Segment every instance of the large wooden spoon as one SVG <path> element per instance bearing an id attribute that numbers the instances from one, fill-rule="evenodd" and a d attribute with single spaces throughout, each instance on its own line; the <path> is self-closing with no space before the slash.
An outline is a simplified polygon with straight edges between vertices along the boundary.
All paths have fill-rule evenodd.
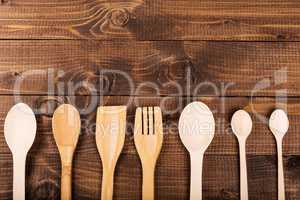
<path id="1" fill-rule="evenodd" d="M 25 200 L 25 176 L 26 160 L 27 154 L 31 147 L 35 139 L 37 126 L 35 116 L 33 112 L 29 106 L 23 103 L 19 103 L 12 107 L 8 113 L 5 120 L 4 129 L 4 135 L 7 143 L 13 155 L 13 200 Z"/>
<path id="2" fill-rule="evenodd" d="M 73 156 L 79 137 L 81 124 L 79 112 L 76 109 L 76 108 L 69 104 L 63 104 L 56 109 L 53 115 L 52 124 L 53 132 L 56 143 L 60 154 L 62 167 L 61 182 L 61 200 L 71 200 L 72 196 L 72 180 L 71 176 L 72 172 L 72 164 Z"/>
<path id="3" fill-rule="evenodd" d="M 179 132 L 181 140 L 184 145 L 190 154 L 191 164 L 191 173 L 190 196 L 190 200 L 202 200 L 202 179 L 203 157 L 205 152 L 208 147 L 212 141 L 214 136 L 215 130 L 215 121 L 213 115 L 208 106 L 201 102 L 193 102 L 186 106 L 181 114 L 179 121 Z"/>

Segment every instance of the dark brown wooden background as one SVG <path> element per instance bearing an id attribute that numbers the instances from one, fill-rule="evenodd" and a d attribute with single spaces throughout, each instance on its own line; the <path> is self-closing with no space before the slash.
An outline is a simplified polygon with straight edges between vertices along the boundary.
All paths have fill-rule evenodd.
<path id="1" fill-rule="evenodd" d="M 141 167 L 132 138 L 132 127 L 135 107 L 147 105 L 162 105 L 164 113 L 165 138 L 163 147 L 156 171 L 156 199 L 189 199 L 189 157 L 179 139 L 177 125 L 180 112 L 189 101 L 200 100 L 205 102 L 213 109 L 217 124 L 215 137 L 204 158 L 203 195 L 207 200 L 230 200 L 239 199 L 239 165 L 237 141 L 231 132 L 229 124 L 232 113 L 241 107 L 251 113 L 254 123 L 253 131 L 247 142 L 247 149 L 249 196 L 251 200 L 277 200 L 277 162 L 275 141 L 265 121 L 275 107 L 280 107 L 287 110 L 290 120 L 290 129 L 284 141 L 284 160 L 286 195 L 288 200 L 300 200 L 300 47 L 300 1 L 294 0 L 93 0 L 0 0 L 0 7 L 0 148 L 0 200 L 12 199 L 12 157 L 3 137 L 3 124 L 7 112 L 14 103 L 21 101 L 28 103 L 36 110 L 38 123 L 38 135 L 27 161 L 26 182 L 27 199 L 60 199 L 60 164 L 59 155 L 52 135 L 51 118 L 54 108 L 61 103 L 72 103 L 83 111 L 90 106 L 91 96 L 95 96 L 97 105 L 115 105 L 128 104 L 128 128 L 125 146 L 117 166 L 115 180 L 114 199 L 141 200 Z M 90 113 L 82 113 L 83 129 L 74 160 L 73 179 L 73 199 L 100 199 L 102 168 L 100 159 L 95 145 L 94 128 L 96 105 Z M 74 92 L 69 90 L 60 83 L 83 84 Z M 215 86 L 203 86 L 193 94 L 198 85 L 205 81 Z M 131 87 L 122 74 L 115 70 L 128 74 L 132 81 Z M 16 81 L 24 78 L 19 91 L 14 86 Z M 155 84 L 158 88 L 143 87 L 144 82 Z"/>

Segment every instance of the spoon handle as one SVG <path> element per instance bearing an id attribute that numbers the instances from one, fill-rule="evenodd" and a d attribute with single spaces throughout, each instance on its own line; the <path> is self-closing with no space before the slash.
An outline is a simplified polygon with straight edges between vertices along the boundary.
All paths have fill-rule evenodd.
<path id="1" fill-rule="evenodd" d="M 246 149 L 245 151 L 246 141 L 244 140 L 240 140 L 239 142 L 240 160 L 240 199 L 243 200 L 248 200 L 248 191 L 247 174 L 246 155 Z"/>
<path id="2" fill-rule="evenodd" d="M 112 200 L 113 198 L 113 182 L 114 172 L 112 170 L 103 168 L 103 172 L 102 185 L 101 196 L 101 200 Z"/>
<path id="3" fill-rule="evenodd" d="M 143 170 L 143 176 L 142 193 L 142 200 L 154 200 L 154 167 L 153 167 L 150 165 L 146 164 L 142 164 Z"/>
<path id="4" fill-rule="evenodd" d="M 282 154 L 282 141 L 281 139 L 277 139 L 277 143 L 278 159 L 278 200 L 285 200 L 285 194 L 284 177 L 283 165 Z"/>
<path id="5" fill-rule="evenodd" d="M 13 169 L 13 200 L 25 200 L 25 180 L 26 162 L 26 155 L 22 156 L 14 156 L 13 159 L 14 164 Z"/>
<path id="6" fill-rule="evenodd" d="M 68 163 L 62 163 L 62 167 L 61 182 L 61 200 L 71 200 L 72 196 L 72 189 L 71 184 L 72 186 L 71 178 L 72 168 L 72 164 Z"/>
<path id="7" fill-rule="evenodd" d="M 190 200 L 201 200 L 202 198 L 202 177 L 203 159 L 203 153 L 201 152 L 192 152 L 191 154 L 190 152 L 191 166 L 191 174 L 190 193 Z"/>

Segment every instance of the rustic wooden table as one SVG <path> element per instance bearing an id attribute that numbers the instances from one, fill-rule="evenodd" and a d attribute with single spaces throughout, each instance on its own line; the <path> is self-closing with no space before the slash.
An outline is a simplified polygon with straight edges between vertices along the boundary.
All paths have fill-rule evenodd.
<path id="1" fill-rule="evenodd" d="M 73 199 L 100 199 L 102 168 L 95 142 L 94 128 L 97 105 L 128 105 L 128 127 L 125 145 L 116 169 L 114 199 L 141 200 L 141 165 L 133 142 L 132 133 L 135 107 L 146 105 L 160 105 L 164 113 L 165 139 L 156 172 L 156 199 L 189 199 L 189 157 L 179 139 L 177 125 L 180 112 L 189 101 L 202 100 L 213 109 L 216 121 L 216 135 L 204 158 L 203 187 L 203 194 L 206 200 L 239 199 L 239 163 L 237 142 L 230 129 L 229 123 L 232 113 L 240 108 L 249 111 L 254 121 L 253 131 L 247 142 L 247 150 L 249 197 L 253 200 L 277 200 L 277 162 L 275 141 L 266 124 L 267 118 L 275 107 L 286 109 L 290 119 L 290 128 L 283 145 L 286 192 L 287 200 L 300 200 L 300 104 L 299 100 L 300 56 L 300 2 L 295 0 L 116 0 L 0 0 L 0 110 L 1 122 L 0 137 L 0 200 L 12 199 L 12 157 L 3 137 L 3 123 L 7 112 L 12 105 L 20 101 L 27 103 L 35 109 L 38 122 L 38 132 L 36 141 L 28 156 L 26 185 L 27 199 L 60 199 L 60 158 L 52 135 L 51 116 L 56 106 L 61 103 L 71 103 L 81 110 L 82 118 L 82 133 L 74 159 L 73 182 Z"/>

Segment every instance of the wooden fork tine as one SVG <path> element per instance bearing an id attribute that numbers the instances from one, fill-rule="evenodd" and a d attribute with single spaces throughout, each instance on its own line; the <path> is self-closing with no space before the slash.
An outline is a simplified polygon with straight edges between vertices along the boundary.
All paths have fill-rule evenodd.
<path id="1" fill-rule="evenodd" d="M 155 133 L 154 130 L 154 118 L 153 107 L 148 107 L 148 119 L 149 131 L 149 135 L 153 135 Z"/>
<path id="2" fill-rule="evenodd" d="M 147 107 L 143 107 L 143 112 L 142 110 L 143 114 L 143 133 L 144 135 L 148 135 L 149 131 L 148 133 L 148 111 Z"/>
<path id="3" fill-rule="evenodd" d="M 143 127 L 142 123 L 143 125 L 142 114 L 142 108 L 138 107 L 136 110 L 135 119 L 134 134 L 143 134 Z"/>
<path id="4" fill-rule="evenodd" d="M 162 117 L 162 113 L 160 107 L 154 107 L 154 124 L 155 122 L 154 127 L 155 127 L 154 134 L 158 134 L 163 135 Z"/>

